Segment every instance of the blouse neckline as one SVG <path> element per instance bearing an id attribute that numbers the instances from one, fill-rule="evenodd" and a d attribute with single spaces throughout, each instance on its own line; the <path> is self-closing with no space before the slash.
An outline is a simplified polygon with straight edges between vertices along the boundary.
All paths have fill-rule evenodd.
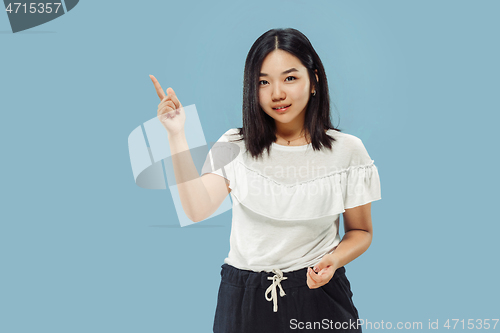
<path id="1" fill-rule="evenodd" d="M 280 145 L 274 142 L 272 142 L 272 147 L 277 149 L 280 150 L 289 150 L 300 151 L 305 150 L 309 147 L 312 146 L 312 143 L 306 144 L 308 145 L 292 146 L 288 146 Z"/>

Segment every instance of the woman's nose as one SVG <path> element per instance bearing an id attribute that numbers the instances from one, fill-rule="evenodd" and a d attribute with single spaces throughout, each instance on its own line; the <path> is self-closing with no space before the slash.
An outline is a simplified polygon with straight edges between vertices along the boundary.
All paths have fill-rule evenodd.
<path id="1" fill-rule="evenodd" d="M 278 84 L 276 85 L 275 85 L 272 91 L 272 97 L 271 95 L 272 100 L 281 100 L 285 98 L 286 96 L 285 92 L 279 84 Z"/>

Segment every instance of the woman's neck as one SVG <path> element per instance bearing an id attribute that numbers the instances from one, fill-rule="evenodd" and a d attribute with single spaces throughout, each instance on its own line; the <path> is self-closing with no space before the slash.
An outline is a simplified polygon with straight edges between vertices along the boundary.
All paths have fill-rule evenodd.
<path id="1" fill-rule="evenodd" d="M 304 134 L 305 131 L 303 122 L 298 122 L 295 124 L 282 124 L 277 122 L 276 125 L 276 134 L 277 134 L 283 138 L 288 139 L 294 139 Z"/>

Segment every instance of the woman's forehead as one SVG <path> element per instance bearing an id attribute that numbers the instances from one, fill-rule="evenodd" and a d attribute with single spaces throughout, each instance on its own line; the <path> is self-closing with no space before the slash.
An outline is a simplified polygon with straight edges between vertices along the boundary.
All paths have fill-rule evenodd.
<path id="1" fill-rule="evenodd" d="M 272 76 L 288 74 L 290 72 L 303 72 L 307 70 L 302 64 L 298 58 L 291 54 L 285 51 L 281 50 L 275 50 L 267 55 L 262 64 L 260 72 L 261 76 L 265 76 L 272 75 Z M 294 71 L 290 71 L 291 69 L 295 69 Z"/>

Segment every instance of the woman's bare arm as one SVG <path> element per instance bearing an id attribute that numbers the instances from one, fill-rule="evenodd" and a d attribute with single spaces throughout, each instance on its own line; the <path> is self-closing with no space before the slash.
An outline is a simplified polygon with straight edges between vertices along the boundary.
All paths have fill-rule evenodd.
<path id="1" fill-rule="evenodd" d="M 343 238 L 336 248 L 333 253 L 329 254 L 337 264 L 337 267 L 341 267 L 352 261 L 358 257 L 368 249 L 371 243 L 373 233 L 371 215 L 371 203 L 367 203 L 367 204 L 348 209 L 347 208 L 343 214 L 344 226 L 345 233 Z"/>
<path id="2" fill-rule="evenodd" d="M 194 164 L 186 139 L 184 129 L 186 115 L 182 106 L 173 89 L 169 87 L 166 95 L 157 79 L 152 74 L 150 76 L 157 94 L 161 102 L 158 106 L 157 114 L 158 118 L 167 131 L 176 183 L 180 195 L 181 203 L 186 214 L 193 222 L 198 222 L 207 218 L 215 212 L 229 192 L 229 188 L 225 183 L 224 178 L 214 174 L 210 174 L 204 175 L 203 179 L 199 177 L 198 172 Z"/>
<path id="3" fill-rule="evenodd" d="M 176 182 L 183 208 L 188 218 L 194 222 L 199 222 L 209 217 L 216 211 L 230 191 L 229 187 L 226 183 L 223 177 L 213 174 L 206 174 L 202 177 L 200 177 L 193 161 L 186 139 L 184 129 L 177 134 L 168 136 L 172 158 L 173 169 L 175 174 Z"/>
<path id="4" fill-rule="evenodd" d="M 348 209 L 343 212 L 345 232 L 344 236 L 333 252 L 324 256 L 319 263 L 315 265 L 314 270 L 308 267 L 307 274 L 307 285 L 312 289 L 320 287 L 328 283 L 333 276 L 337 268 L 344 266 L 358 257 L 367 250 L 371 243 L 372 237 L 371 206 L 371 202 L 364 205 Z"/>

